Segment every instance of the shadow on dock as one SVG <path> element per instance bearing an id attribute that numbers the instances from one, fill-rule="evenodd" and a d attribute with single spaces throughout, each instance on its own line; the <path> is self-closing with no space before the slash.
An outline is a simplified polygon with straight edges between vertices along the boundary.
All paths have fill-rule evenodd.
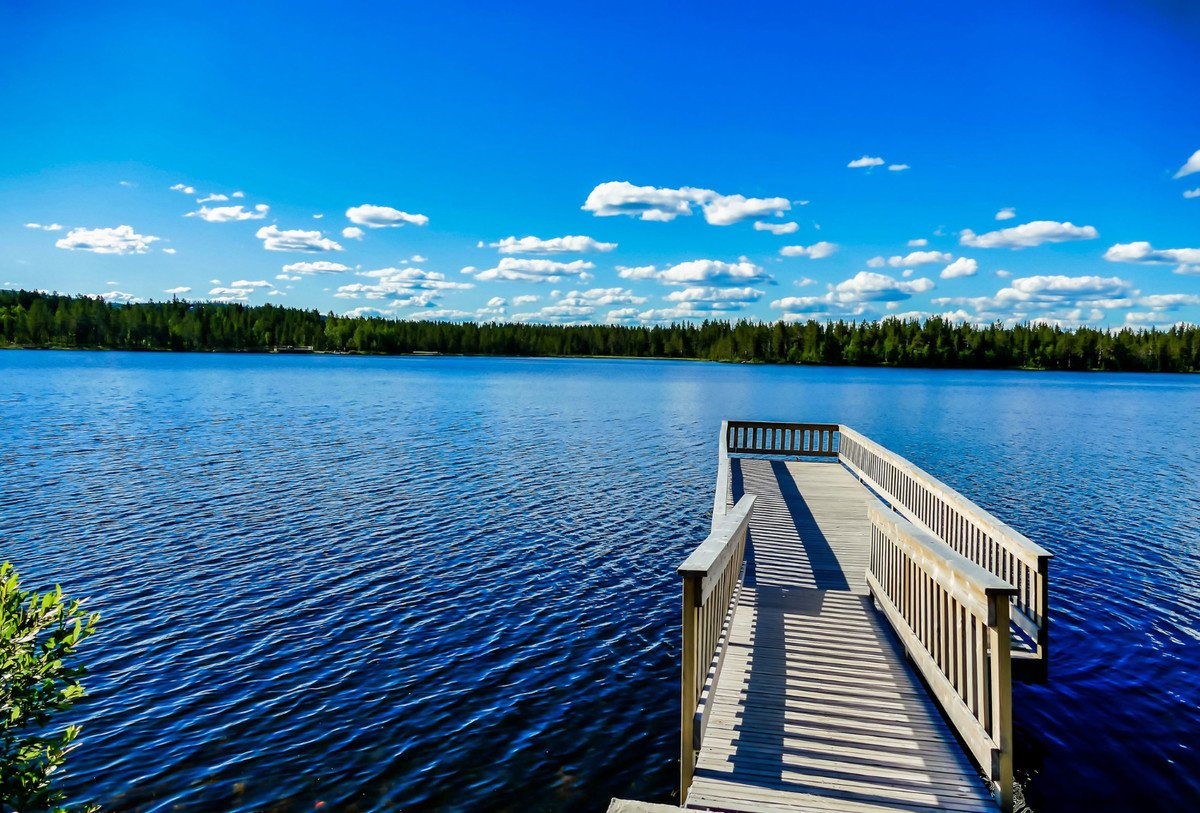
<path id="1" fill-rule="evenodd" d="M 731 484 L 735 501 L 747 492 L 758 496 L 748 543 L 744 586 L 731 630 L 729 648 L 688 800 L 688 808 L 762 812 L 774 810 L 910 811 L 935 809 L 992 810 L 996 809 L 977 772 L 904 657 L 903 650 L 871 606 L 860 570 L 869 529 L 861 506 L 852 522 L 844 512 L 830 510 L 830 493 L 851 491 L 860 507 L 866 496 L 856 480 L 834 465 L 731 459 Z"/>

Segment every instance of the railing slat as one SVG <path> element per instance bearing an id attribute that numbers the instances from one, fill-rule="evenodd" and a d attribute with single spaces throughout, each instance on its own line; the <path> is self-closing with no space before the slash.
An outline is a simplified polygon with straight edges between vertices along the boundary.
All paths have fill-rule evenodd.
<path id="1" fill-rule="evenodd" d="M 957 552 L 1016 587 L 1011 616 L 1016 625 L 1030 632 L 1036 643 L 1036 654 L 1044 671 L 1048 656 L 1048 564 L 1051 554 L 946 485 L 898 455 L 844 425 L 838 428 L 838 455 L 842 463 L 876 491 L 907 519 L 929 531 Z"/>
<path id="2" fill-rule="evenodd" d="M 866 575 L 868 587 L 948 717 L 992 783 L 1002 811 L 1012 811 L 1011 652 L 1009 634 L 1009 607 L 1016 588 L 955 551 L 952 547 L 903 518 L 878 506 L 867 510 L 872 525 L 870 566 Z"/>
<path id="3" fill-rule="evenodd" d="M 756 497 L 746 494 L 732 509 L 718 517 L 715 512 L 712 532 L 677 569 L 683 583 L 683 638 L 681 688 L 681 766 L 680 781 L 681 801 L 685 798 L 693 776 L 697 749 L 710 716 L 704 692 L 711 692 L 720 674 L 726 649 L 725 640 L 737 600 L 750 519 Z"/>

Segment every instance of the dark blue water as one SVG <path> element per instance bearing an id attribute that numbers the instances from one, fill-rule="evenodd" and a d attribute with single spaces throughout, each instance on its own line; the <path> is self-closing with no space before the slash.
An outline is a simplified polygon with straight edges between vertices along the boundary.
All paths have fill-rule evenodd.
<path id="1" fill-rule="evenodd" d="M 91 697 L 73 716 L 85 729 L 61 782 L 76 797 L 99 801 L 109 810 L 602 810 L 611 796 L 670 801 L 677 770 L 678 561 L 707 533 L 718 423 L 722 417 L 845 422 L 904 454 L 1054 552 L 1051 683 L 1016 688 L 1017 769 L 1036 810 L 1194 809 L 1200 790 L 1200 377 L 795 368 L 642 361 L 290 357 L 5 351 L 0 355 L 0 558 L 13 561 L 29 586 L 57 582 L 104 614 L 101 629 L 85 646 Z"/>

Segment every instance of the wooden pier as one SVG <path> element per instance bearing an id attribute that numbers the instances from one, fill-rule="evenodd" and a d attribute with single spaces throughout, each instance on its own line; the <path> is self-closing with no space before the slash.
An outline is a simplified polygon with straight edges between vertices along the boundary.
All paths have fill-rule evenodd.
<path id="1" fill-rule="evenodd" d="M 1013 797 L 1011 680 L 1045 678 L 1047 657 L 1049 553 L 913 464 L 846 426 L 728 421 L 721 426 L 711 533 L 678 569 L 683 581 L 683 637 L 680 804 L 690 809 L 759 812 L 791 810 L 826 811 L 1011 810 Z"/>

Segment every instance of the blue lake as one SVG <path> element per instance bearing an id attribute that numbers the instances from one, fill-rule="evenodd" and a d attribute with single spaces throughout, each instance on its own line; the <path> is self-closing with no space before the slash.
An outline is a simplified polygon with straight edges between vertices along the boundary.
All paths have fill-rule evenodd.
<path id="1" fill-rule="evenodd" d="M 71 715 L 85 730 L 61 781 L 75 798 L 97 800 L 108 810 L 603 810 L 610 796 L 669 801 L 677 777 L 679 589 L 674 567 L 707 533 L 719 421 L 731 417 L 847 423 L 909 458 L 1052 551 L 1052 676 L 1047 686 L 1015 686 L 1016 766 L 1029 803 L 1037 810 L 1194 810 L 1200 788 L 1200 377 L 776 367 L 645 361 L 146 354 L 8 351 L 0 353 L 0 559 L 12 560 L 28 586 L 57 583 L 104 614 L 101 629 L 84 647 L 91 698 Z"/>

